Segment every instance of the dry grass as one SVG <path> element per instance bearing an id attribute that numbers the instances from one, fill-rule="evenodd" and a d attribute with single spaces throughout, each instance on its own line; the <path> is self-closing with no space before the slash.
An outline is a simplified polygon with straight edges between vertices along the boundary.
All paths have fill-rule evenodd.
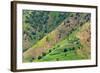
<path id="1" fill-rule="evenodd" d="M 77 33 L 77 37 L 79 38 L 81 43 L 83 46 L 83 48 L 77 50 L 77 54 L 82 55 L 84 56 L 82 57 L 85 57 L 90 58 L 91 46 L 91 42 L 90 44 L 91 40 L 91 36 L 90 29 L 91 31 L 90 26 L 90 22 L 89 22 L 84 25 L 79 33 Z"/>

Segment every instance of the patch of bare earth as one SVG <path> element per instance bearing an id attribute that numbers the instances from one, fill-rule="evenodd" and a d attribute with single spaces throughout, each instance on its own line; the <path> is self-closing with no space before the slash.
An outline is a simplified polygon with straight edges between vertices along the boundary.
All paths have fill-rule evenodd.
<path id="1" fill-rule="evenodd" d="M 80 41 L 83 46 L 83 48 L 79 49 L 77 49 L 77 54 L 78 54 L 84 58 L 91 58 L 91 33 L 90 29 L 91 31 L 90 27 L 90 23 L 89 22 L 87 23 L 83 26 L 81 30 L 77 35 L 77 36 L 80 40 Z"/>

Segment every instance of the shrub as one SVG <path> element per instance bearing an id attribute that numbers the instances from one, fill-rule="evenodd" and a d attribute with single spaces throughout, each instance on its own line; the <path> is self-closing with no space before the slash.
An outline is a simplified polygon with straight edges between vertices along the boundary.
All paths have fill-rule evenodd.
<path id="1" fill-rule="evenodd" d="M 36 58 L 32 57 L 32 61 L 33 60 Z"/>
<path id="2" fill-rule="evenodd" d="M 80 45 L 78 48 L 79 49 L 81 49 Z"/>
<path id="3" fill-rule="evenodd" d="M 71 50 L 75 50 L 75 47 L 72 47 Z"/>
<path id="4" fill-rule="evenodd" d="M 49 50 L 49 54 L 51 51 L 52 50 Z"/>
<path id="5" fill-rule="evenodd" d="M 46 34 L 48 32 L 46 28 L 44 31 Z"/>
<path id="6" fill-rule="evenodd" d="M 41 59 L 43 57 L 39 56 L 38 55 L 38 59 Z"/>
<path id="7" fill-rule="evenodd" d="M 56 58 L 56 61 L 59 61 L 59 58 Z"/>
<path id="8" fill-rule="evenodd" d="M 66 56 L 67 56 L 66 52 L 65 55 Z"/>
<path id="9" fill-rule="evenodd" d="M 32 32 L 31 31 L 32 35 L 36 35 L 36 32 Z"/>
<path id="10" fill-rule="evenodd" d="M 45 56 L 47 54 L 43 52 L 42 55 L 43 56 Z"/>
<path id="11" fill-rule="evenodd" d="M 60 45 L 57 45 L 57 47 L 60 47 Z"/>
<path id="12" fill-rule="evenodd" d="M 84 25 L 83 24 L 83 22 L 80 22 L 80 26 Z"/>
<path id="13" fill-rule="evenodd" d="M 70 23 L 69 19 L 67 22 L 68 23 Z"/>
<path id="14" fill-rule="evenodd" d="M 78 17 L 75 17 L 75 19 L 78 19 Z"/>
<path id="15" fill-rule="evenodd" d="M 65 49 L 62 51 L 67 52 L 68 51 L 67 48 L 63 48 Z"/>
<path id="16" fill-rule="evenodd" d="M 54 47 L 53 49 L 55 49 Z"/>

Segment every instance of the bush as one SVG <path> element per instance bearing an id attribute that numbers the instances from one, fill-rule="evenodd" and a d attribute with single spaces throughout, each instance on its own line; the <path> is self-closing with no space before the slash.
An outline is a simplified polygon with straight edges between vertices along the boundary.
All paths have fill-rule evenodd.
<path id="1" fill-rule="evenodd" d="M 38 55 L 38 59 L 41 59 L 43 57 L 39 56 Z"/>
<path id="2" fill-rule="evenodd" d="M 81 49 L 80 45 L 78 48 L 79 49 Z"/>
<path id="3" fill-rule="evenodd" d="M 33 60 L 36 58 L 32 57 L 32 61 Z"/>
<path id="4" fill-rule="evenodd" d="M 32 35 L 36 35 L 36 32 L 32 32 L 31 31 Z"/>
<path id="5" fill-rule="evenodd" d="M 67 56 L 66 52 L 65 55 L 66 56 Z"/>
<path id="6" fill-rule="evenodd" d="M 42 53 L 42 56 L 45 56 L 46 54 L 47 53 Z"/>
<path id="7" fill-rule="evenodd" d="M 75 17 L 75 19 L 78 19 L 78 17 Z"/>
<path id="8" fill-rule="evenodd" d="M 60 45 L 57 45 L 57 47 L 60 47 Z"/>
<path id="9" fill-rule="evenodd" d="M 53 49 L 55 49 L 54 47 Z"/>
<path id="10" fill-rule="evenodd" d="M 59 58 L 56 58 L 56 61 L 59 61 Z"/>
<path id="11" fill-rule="evenodd" d="M 84 25 L 83 24 L 83 22 L 80 22 L 80 26 Z"/>
<path id="12" fill-rule="evenodd" d="M 75 47 L 72 47 L 71 49 L 72 51 L 75 50 Z"/>
<path id="13" fill-rule="evenodd" d="M 49 54 L 51 51 L 52 50 L 49 50 Z"/>
<path id="14" fill-rule="evenodd" d="M 62 51 L 67 52 L 68 51 L 67 48 L 63 48 L 65 49 Z"/>
<path id="15" fill-rule="evenodd" d="M 69 19 L 67 22 L 68 23 L 70 23 Z"/>

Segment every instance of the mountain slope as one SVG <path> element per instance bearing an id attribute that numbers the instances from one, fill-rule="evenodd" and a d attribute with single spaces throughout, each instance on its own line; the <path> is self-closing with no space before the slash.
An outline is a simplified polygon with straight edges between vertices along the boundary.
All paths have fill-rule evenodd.
<path id="1" fill-rule="evenodd" d="M 89 32 L 90 28 L 90 22 L 85 23 L 82 27 L 81 27 L 74 31 L 68 36 L 61 41 L 51 48 L 51 52 L 48 52 L 44 57 L 43 55 L 41 59 L 36 59 L 32 61 L 38 62 L 39 60 L 39 62 L 44 61 L 54 61 L 69 60 L 77 60 L 88 59 L 92 58 L 90 56 L 90 50 L 91 52 L 90 47 L 91 49 L 90 44 L 90 30 Z M 84 33 L 84 37 L 83 35 Z"/>
<path id="2" fill-rule="evenodd" d="M 45 11 L 31 10 L 23 10 L 23 52 L 24 52 L 28 49 L 33 45 L 43 38 L 45 36 L 50 32 L 55 29 L 58 25 L 60 25 L 63 20 L 70 15 L 69 14 L 69 13 L 64 12 L 50 11 Z"/>
<path id="3" fill-rule="evenodd" d="M 67 36 L 68 36 L 74 31 L 78 28 L 83 26 L 84 24 L 85 23 L 90 20 L 89 14 L 88 13 L 84 14 L 86 13 L 73 13 L 70 17 L 65 19 L 57 28 L 54 29 L 56 30 L 54 30 L 48 34 L 39 41 L 25 52 L 23 54 L 23 61 L 26 62 L 33 61 L 31 60 L 39 58 L 40 59 L 42 55 L 45 55 L 45 53 L 50 52 L 51 52 L 51 48 L 57 44 L 57 43 L 61 41 Z"/>

